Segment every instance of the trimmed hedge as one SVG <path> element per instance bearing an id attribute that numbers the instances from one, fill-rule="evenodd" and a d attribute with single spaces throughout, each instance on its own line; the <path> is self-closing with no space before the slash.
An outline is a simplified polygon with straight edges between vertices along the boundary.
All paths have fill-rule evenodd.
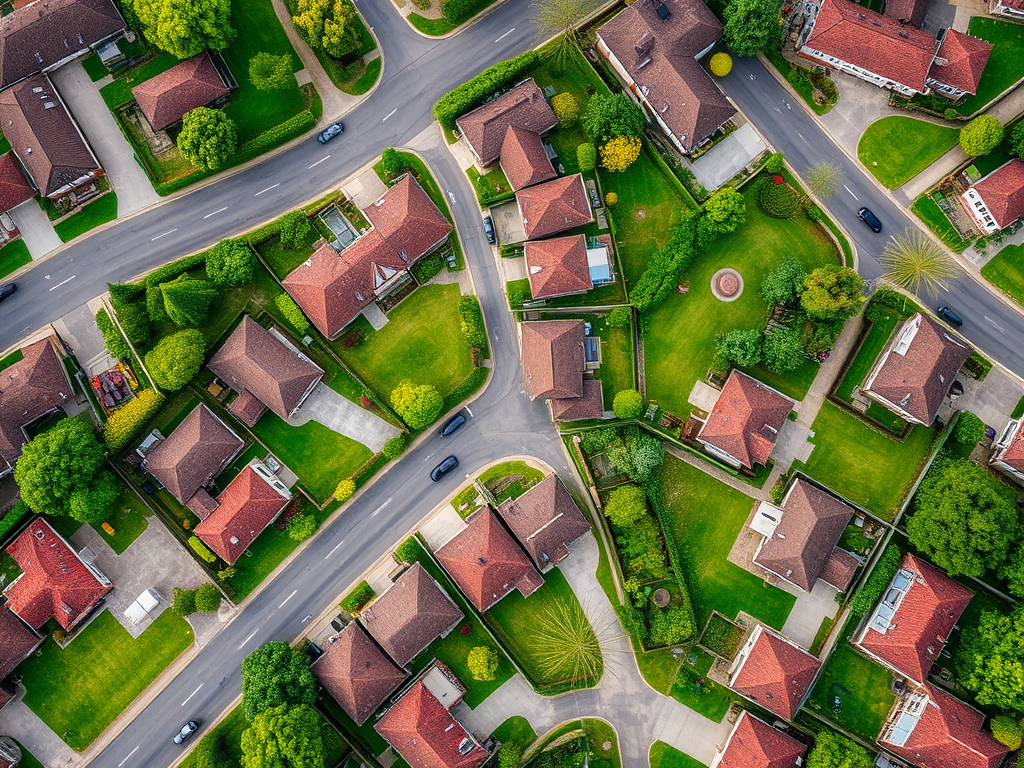
<path id="1" fill-rule="evenodd" d="M 352 591 L 341 600 L 340 605 L 341 608 L 351 614 L 356 615 L 362 607 L 366 605 L 376 594 L 375 592 L 366 581 L 361 581 Z"/>
<path id="2" fill-rule="evenodd" d="M 188 541 L 189 546 L 207 563 L 214 563 L 218 557 L 214 553 L 210 551 L 200 539 L 195 536 L 191 536 Z"/>
<path id="3" fill-rule="evenodd" d="M 698 254 L 697 231 L 701 213 L 689 213 L 675 229 L 668 243 L 653 255 L 646 269 L 630 293 L 630 300 L 639 312 L 644 313 L 654 309 L 675 290 L 680 275 Z"/>
<path id="4" fill-rule="evenodd" d="M 145 286 L 141 284 L 108 284 L 112 306 L 125 335 L 130 343 L 137 346 L 146 343 L 150 338 L 150 324 L 148 315 L 145 307 L 141 300 L 144 296 Z"/>
<path id="5" fill-rule="evenodd" d="M 435 117 L 442 126 L 449 129 L 454 128 L 455 119 L 479 105 L 497 90 L 522 75 L 539 62 L 539 54 L 535 51 L 527 51 L 519 56 L 493 65 L 472 79 L 443 95 L 434 106 L 433 111 Z"/>
<path id="6" fill-rule="evenodd" d="M 15 506 L 0 520 L 0 540 L 16 526 L 19 522 L 32 513 L 32 511 L 24 501 L 19 500 Z"/>
<path id="7" fill-rule="evenodd" d="M 131 351 L 120 331 L 111 319 L 105 309 L 100 308 L 95 315 L 95 321 L 103 337 L 106 351 L 116 359 L 125 359 L 130 357 Z"/>
<path id="8" fill-rule="evenodd" d="M 411 564 L 418 562 L 423 550 L 414 536 L 402 542 L 393 552 L 393 558 L 397 563 L 402 564 L 406 563 Z"/>
<path id="9" fill-rule="evenodd" d="M 860 616 L 865 614 L 872 609 L 898 570 L 903 555 L 895 544 L 889 543 L 876 563 L 866 582 L 860 587 L 849 603 L 851 613 Z"/>
<path id="10" fill-rule="evenodd" d="M 445 410 L 449 410 L 460 403 L 478 390 L 486 381 L 489 374 L 489 369 L 481 366 L 473 369 L 463 382 L 445 397 Z"/>
<path id="11" fill-rule="evenodd" d="M 200 266 L 205 266 L 208 251 L 201 251 L 168 263 L 150 272 L 145 279 L 145 286 L 149 288 L 174 279 L 186 272 Z"/>
<path id="12" fill-rule="evenodd" d="M 471 348 L 477 348 L 483 351 L 488 350 L 488 340 L 483 321 L 482 314 L 478 299 L 474 294 L 460 297 L 459 310 L 462 332 Z"/>
<path id="13" fill-rule="evenodd" d="M 310 323 L 300 308 L 288 293 L 280 293 L 275 297 L 274 302 L 277 308 L 282 314 L 287 322 L 297 331 L 302 335 L 307 334 L 310 329 Z"/>
<path id="14" fill-rule="evenodd" d="M 137 393 L 135 397 L 112 413 L 106 422 L 103 433 L 104 441 L 111 453 L 118 453 L 140 434 L 162 406 L 165 399 L 163 394 L 152 388 L 148 388 Z"/>
<path id="15" fill-rule="evenodd" d="M 679 586 L 681 605 L 678 609 L 686 613 L 689 626 L 696 628 L 696 621 L 689 589 L 685 577 L 683 568 L 679 560 L 678 549 L 671 526 L 670 513 L 664 502 L 659 478 L 655 478 L 642 486 L 647 495 L 651 507 L 660 525 L 669 558 L 670 567 Z"/>

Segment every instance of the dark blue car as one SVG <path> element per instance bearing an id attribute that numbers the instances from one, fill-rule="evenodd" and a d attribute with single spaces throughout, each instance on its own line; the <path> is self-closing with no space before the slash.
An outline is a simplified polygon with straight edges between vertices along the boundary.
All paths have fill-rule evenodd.
<path id="1" fill-rule="evenodd" d="M 327 127 L 317 135 L 318 143 L 325 144 L 336 136 L 342 134 L 344 131 L 344 127 L 342 123 L 338 122 Z"/>
<path id="2" fill-rule="evenodd" d="M 456 468 L 459 462 L 456 457 L 453 455 L 446 458 L 431 471 L 430 476 L 431 480 L 435 482 L 439 481 L 447 474 Z"/>
<path id="3" fill-rule="evenodd" d="M 439 432 L 440 436 L 445 437 L 449 436 L 455 432 L 466 423 L 466 418 L 461 412 L 448 419 Z"/>

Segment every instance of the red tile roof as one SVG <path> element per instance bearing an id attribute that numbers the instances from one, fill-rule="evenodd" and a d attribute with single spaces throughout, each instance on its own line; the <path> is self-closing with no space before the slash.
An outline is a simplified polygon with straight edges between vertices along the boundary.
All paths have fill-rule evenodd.
<path id="1" fill-rule="evenodd" d="M 734 370 L 730 375 L 717 401 L 698 436 L 701 441 L 722 451 L 735 459 L 749 469 L 755 464 L 765 464 L 773 450 L 779 429 L 783 426 L 794 404 L 793 400 L 782 395 L 743 373 Z"/>
<path id="2" fill-rule="evenodd" d="M 362 725 L 404 681 L 407 676 L 379 648 L 357 622 L 351 622 L 339 633 L 320 645 L 324 653 L 310 666 L 313 676 L 352 719 L 358 725 Z"/>
<path id="3" fill-rule="evenodd" d="M 543 580 L 527 557 L 515 542 L 489 507 L 485 507 L 467 521 L 466 527 L 435 552 L 435 556 L 473 605 L 481 612 L 486 611 L 511 591 L 518 588 L 525 598 L 543 585 Z"/>
<path id="4" fill-rule="evenodd" d="M 982 199 L 1000 228 L 1004 228 L 1016 222 L 1024 213 L 1024 161 L 1014 158 L 983 178 L 973 187 Z"/>
<path id="5" fill-rule="evenodd" d="M 583 320 L 550 320 L 520 323 L 521 340 L 525 382 L 530 399 L 583 397 L 583 373 L 585 369 L 584 342 L 585 334 Z"/>
<path id="6" fill-rule="evenodd" d="M 946 33 L 930 72 L 929 77 L 972 94 L 976 93 L 980 80 L 993 48 L 992 43 L 970 36 L 949 28 Z"/>
<path id="7" fill-rule="evenodd" d="M 591 223 L 594 219 L 581 174 L 556 179 L 518 191 L 516 197 L 523 220 L 527 239 L 536 239 L 541 238 Z"/>
<path id="8" fill-rule="evenodd" d="M 183 116 L 192 109 L 205 106 L 218 99 L 228 95 L 230 91 L 208 52 L 204 51 L 143 82 L 131 89 L 136 102 L 154 130 L 159 131 L 182 120 Z"/>
<path id="9" fill-rule="evenodd" d="M 30 199 L 35 195 L 35 191 L 26 178 L 20 164 L 13 152 L 9 151 L 0 156 L 0 212 L 8 211 L 21 203 Z"/>
<path id="10" fill-rule="evenodd" d="M 998 461 L 1004 463 L 1010 467 L 1020 472 L 1024 472 L 1024 425 L 1024 421 L 1019 421 L 1014 434 L 1008 445 L 1002 451 L 1002 455 L 998 456 Z"/>
<path id="11" fill-rule="evenodd" d="M 420 680 L 376 723 L 375 729 L 408 763 L 411 768 L 477 768 L 487 761 L 490 756 L 467 730 L 453 717 Z"/>
<path id="12" fill-rule="evenodd" d="M 227 486 L 217 499 L 219 506 L 194 529 L 195 534 L 226 562 L 232 566 L 265 528 L 272 523 L 290 500 L 283 496 L 251 467 L 247 466 Z"/>
<path id="13" fill-rule="evenodd" d="M 603 386 L 599 380 L 584 378 L 583 383 L 583 393 L 582 397 L 558 398 L 550 398 L 548 403 L 552 419 L 558 422 L 567 422 L 588 419 L 600 419 L 604 413 Z"/>
<path id="14" fill-rule="evenodd" d="M 407 174 L 400 179 L 378 200 L 363 211 L 370 223 L 397 253 L 402 263 L 409 265 L 445 241 L 452 231 L 452 226 L 411 174 Z"/>
<path id="15" fill-rule="evenodd" d="M 489 165 L 498 160 L 509 128 L 514 127 L 536 134 L 542 134 L 557 125 L 557 118 L 533 78 L 524 81 L 507 92 L 459 118 L 456 122 L 464 137 L 484 166 Z"/>
<path id="16" fill-rule="evenodd" d="M 910 584 L 885 632 L 876 627 L 874 620 L 868 622 L 854 644 L 913 681 L 923 683 L 943 648 L 954 626 L 975 593 L 908 552 L 901 561 L 901 569 L 911 572 Z"/>
<path id="17" fill-rule="evenodd" d="M 61 408 L 74 397 L 63 365 L 58 357 L 50 339 L 44 339 L 22 348 L 22 360 L 0 371 L 0 457 L 12 465 L 21 454 L 26 438 L 21 428 L 50 412 Z"/>
<path id="18" fill-rule="evenodd" d="M 754 644 L 730 680 L 730 687 L 738 693 L 777 715 L 790 721 L 794 718 L 821 666 L 820 661 L 778 634 L 762 626 L 755 630 Z"/>
<path id="19" fill-rule="evenodd" d="M 0 679 L 5 677 L 41 643 L 42 639 L 11 611 L 7 605 L 3 603 L 0 607 Z"/>
<path id="20" fill-rule="evenodd" d="M 513 126 L 509 126 L 501 150 L 500 165 L 514 191 L 557 177 L 556 173 L 546 152 L 539 134 Z"/>
<path id="21" fill-rule="evenodd" d="M 100 580 L 45 520 L 38 518 L 6 549 L 24 572 L 3 591 L 8 601 L 8 607 L 26 623 L 35 628 L 42 627 L 51 616 L 66 630 L 70 630 L 86 617 L 113 586 Z"/>
<path id="22" fill-rule="evenodd" d="M 797 768 L 798 762 L 806 754 L 806 746 L 790 736 L 781 732 L 744 710 L 730 736 L 726 747 L 718 764 L 718 768 Z"/>
<path id="23" fill-rule="evenodd" d="M 587 258 L 587 249 L 585 235 L 581 235 L 526 242 L 525 247 L 525 259 L 533 299 L 550 298 L 587 292 L 592 286 Z"/>
<path id="24" fill-rule="evenodd" d="M 551 474 L 517 499 L 507 499 L 497 507 L 497 511 L 537 567 L 543 570 L 559 563 L 568 556 L 568 546 L 590 531 L 591 527 L 571 495 L 556 474 Z"/>
<path id="25" fill-rule="evenodd" d="M 908 22 L 917 28 L 921 28 L 928 8 L 928 0 L 883 0 L 883 11 L 884 15 L 895 20 Z"/>
<path id="26" fill-rule="evenodd" d="M 921 768 L 996 768 L 1001 765 L 1009 750 L 982 730 L 985 718 L 983 714 L 933 685 L 925 684 L 925 690 L 930 700 L 903 746 L 879 739 L 880 743 L 895 754 L 908 760 Z"/>
<path id="27" fill-rule="evenodd" d="M 823 0 L 810 35 L 805 46 L 919 91 L 924 90 L 938 43 L 932 35 L 877 13 L 847 0 Z"/>

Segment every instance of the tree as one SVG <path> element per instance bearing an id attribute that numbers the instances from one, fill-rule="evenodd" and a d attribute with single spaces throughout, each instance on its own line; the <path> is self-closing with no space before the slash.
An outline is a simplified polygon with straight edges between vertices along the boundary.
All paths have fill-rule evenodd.
<path id="1" fill-rule="evenodd" d="M 728 362 L 737 366 L 746 367 L 757 365 L 761 361 L 762 353 L 762 333 L 755 329 L 743 330 L 737 329 L 727 332 L 720 332 L 716 338 L 716 350 Z"/>
<path id="2" fill-rule="evenodd" d="M 248 729 L 243 732 L 241 740 L 242 756 L 242 768 L 322 768 L 325 757 L 321 728 L 321 716 L 310 705 L 291 706 L 282 704 L 258 714 Z"/>
<path id="3" fill-rule="evenodd" d="M 260 52 L 250 59 L 249 70 L 249 77 L 256 90 L 265 91 L 283 90 L 295 87 L 297 82 L 292 71 L 292 60 L 289 54 L 276 55 L 266 52 Z"/>
<path id="4" fill-rule="evenodd" d="M 806 278 L 801 296 L 801 305 L 811 319 L 830 320 L 843 320 L 856 314 L 865 300 L 865 283 L 858 273 L 852 269 L 836 265 L 828 265 L 816 269 Z"/>
<path id="5" fill-rule="evenodd" d="M 312 48 L 321 50 L 335 58 L 340 58 L 356 53 L 360 45 L 358 14 L 349 0 L 298 0 L 297 13 L 292 18 L 293 25 L 305 42 Z"/>
<path id="6" fill-rule="evenodd" d="M 644 406 L 644 401 L 642 395 L 636 390 L 630 389 L 617 392 L 613 401 L 613 410 L 617 418 L 624 419 L 638 419 L 643 412 Z"/>
<path id="7" fill-rule="evenodd" d="M 247 721 L 252 723 L 259 714 L 280 706 L 312 705 L 316 700 L 316 683 L 309 668 L 308 659 L 303 653 L 293 650 L 285 641 L 270 641 L 250 653 L 241 663 L 243 711 Z"/>
<path id="8" fill-rule="evenodd" d="M 1004 715 L 997 715 L 990 720 L 990 727 L 993 737 L 1002 744 L 1006 746 L 1012 751 L 1019 749 L 1024 741 L 1024 729 L 1019 719 L 1015 719 Z"/>
<path id="9" fill-rule="evenodd" d="M 851 740 L 830 729 L 825 729 L 816 734 L 814 747 L 808 756 L 806 768 L 872 768 L 874 761 L 868 751 Z"/>
<path id="10" fill-rule="evenodd" d="M 764 168 L 765 171 L 770 174 L 781 174 L 785 167 L 785 161 L 783 153 L 779 152 L 775 152 L 766 160 Z"/>
<path id="11" fill-rule="evenodd" d="M 919 294 L 924 291 L 933 298 L 938 295 L 939 290 L 947 291 L 950 279 L 956 276 L 958 270 L 953 260 L 941 246 L 918 229 L 912 228 L 892 236 L 883 249 L 880 262 L 884 270 L 884 278 L 902 288 L 915 294 Z"/>
<path id="12" fill-rule="evenodd" d="M 715 191 L 703 205 L 704 218 L 716 233 L 728 233 L 732 232 L 745 221 L 746 205 L 743 195 L 733 188 L 723 187 Z"/>
<path id="13" fill-rule="evenodd" d="M 618 528 L 624 528 L 634 523 L 642 517 L 648 514 L 646 496 L 645 492 L 637 485 L 628 484 L 617 487 L 610 494 L 605 508 L 605 512 L 612 524 Z"/>
<path id="14" fill-rule="evenodd" d="M 215 730 L 205 735 L 196 746 L 191 755 L 193 768 L 226 768 L 233 762 L 227 752 L 223 734 Z"/>
<path id="15" fill-rule="evenodd" d="M 711 58 L 709 67 L 713 74 L 718 77 L 724 77 L 730 73 L 733 65 L 731 57 L 726 52 L 719 52 L 714 54 Z"/>
<path id="16" fill-rule="evenodd" d="M 405 452 L 405 435 L 396 435 L 384 441 L 384 458 L 390 461 L 399 457 Z"/>
<path id="17" fill-rule="evenodd" d="M 585 173 L 594 170 L 596 166 L 597 151 L 594 143 L 582 143 L 577 146 L 577 161 L 580 171 Z"/>
<path id="18" fill-rule="evenodd" d="M 206 261 L 207 276 L 216 285 L 230 286 L 248 282 L 253 279 L 256 263 L 256 256 L 251 246 L 245 241 L 237 239 L 219 241 L 209 252 Z M 282 228 L 282 244 L 284 244 L 284 229 Z M 301 212 L 297 212 L 301 218 L 306 219 Z M 294 214 L 286 214 L 285 219 Z"/>
<path id="19" fill-rule="evenodd" d="M 754 56 L 765 51 L 776 51 L 782 44 L 781 3 L 777 0 L 733 0 L 724 10 L 724 36 L 726 43 L 734 53 L 740 56 Z"/>
<path id="20" fill-rule="evenodd" d="M 530 4 L 533 15 L 532 21 L 536 31 L 537 44 L 551 40 L 544 50 L 561 68 L 567 67 L 582 48 L 581 25 L 591 11 L 595 9 L 599 3 L 594 0 L 535 0 Z"/>
<path id="21" fill-rule="evenodd" d="M 231 0 L 133 0 L 130 4 L 137 15 L 145 36 L 154 45 L 180 59 L 185 59 L 200 54 L 206 49 L 221 50 L 226 48 L 235 35 L 230 19 Z"/>
<path id="22" fill-rule="evenodd" d="M 587 684 L 596 684 L 603 668 L 603 657 L 597 636 L 578 600 L 558 598 L 549 603 L 535 618 L 531 631 L 530 641 L 538 666 L 545 677 L 549 679 L 561 680 L 594 681 Z"/>
<path id="23" fill-rule="evenodd" d="M 650 480 L 656 469 L 663 463 L 665 456 L 665 450 L 660 440 L 635 426 L 627 428 L 627 438 L 626 443 L 629 453 L 632 469 L 629 473 L 630 478 L 639 483 L 645 483 Z"/>
<path id="24" fill-rule="evenodd" d="M 646 120 L 640 108 L 626 96 L 622 94 L 596 94 L 588 101 L 581 120 L 583 128 L 594 140 L 604 142 L 619 136 L 640 136 L 646 124 Z"/>
<path id="25" fill-rule="evenodd" d="M 1018 597 L 1024 597 L 1024 546 L 1020 546 L 1021 542 L 1017 542 L 1017 546 L 1011 548 L 1008 558 L 999 568 L 998 577 L 1007 582 L 1009 592 Z"/>
<path id="26" fill-rule="evenodd" d="M 629 326 L 631 321 L 631 311 L 629 307 L 625 306 L 618 306 L 611 310 L 607 317 L 607 321 L 610 328 L 625 328 Z"/>
<path id="27" fill-rule="evenodd" d="M 402 169 L 404 165 L 402 157 L 398 151 L 392 147 L 387 147 L 382 152 L 381 161 L 383 170 L 388 177 L 392 178 L 398 174 Z"/>
<path id="28" fill-rule="evenodd" d="M 315 532 L 318 526 L 318 522 L 315 516 L 311 514 L 300 513 L 292 516 L 289 520 L 288 525 L 288 535 L 292 540 L 300 542 L 304 541 L 311 537 Z"/>
<path id="29" fill-rule="evenodd" d="M 106 519 L 112 511 L 118 488 L 115 478 L 104 466 L 105 460 L 103 448 L 96 438 L 90 423 L 80 418 L 65 418 L 27 443 L 15 465 L 14 477 L 24 502 L 35 512 L 55 516 L 69 516 L 81 522 L 98 523 Z"/>
<path id="30" fill-rule="evenodd" d="M 182 122 L 182 128 L 177 139 L 177 146 L 182 155 L 191 163 L 206 171 L 213 171 L 222 167 L 235 152 L 237 144 L 237 130 L 234 122 L 222 111 L 205 107 L 199 107 L 186 113 Z"/>
<path id="31" fill-rule="evenodd" d="M 145 364 L 154 381 L 160 388 L 171 391 L 177 391 L 186 385 L 200 370 L 205 354 L 205 341 L 202 333 L 194 329 L 186 329 L 164 337 L 145 355 Z"/>
<path id="32" fill-rule="evenodd" d="M 801 329 L 796 327 L 779 329 L 765 336 L 763 347 L 763 362 L 770 371 L 781 374 L 799 367 L 806 358 L 803 351 Z"/>
<path id="33" fill-rule="evenodd" d="M 169 318 L 180 327 L 194 327 L 202 324 L 206 318 L 210 304 L 218 295 L 217 289 L 209 281 L 193 278 L 187 273 L 183 273 L 174 280 L 160 284 L 165 310 Z"/>
<path id="34" fill-rule="evenodd" d="M 602 167 L 611 172 L 622 172 L 629 168 L 639 156 L 641 149 L 641 140 L 635 136 L 618 136 L 612 138 L 601 146 L 600 150 Z"/>
<path id="35" fill-rule="evenodd" d="M 1001 484 L 983 468 L 964 459 L 938 461 L 927 474 L 914 499 L 914 512 L 906 526 L 911 543 L 952 575 L 982 576 L 986 570 L 997 568 L 1004 562 L 1010 542 L 1016 535 L 1018 525 L 1014 499 L 1007 498 Z"/>
<path id="36" fill-rule="evenodd" d="M 999 145 L 1003 138 L 1004 130 L 998 119 L 991 115 L 983 114 L 970 121 L 960 130 L 959 141 L 961 147 L 967 155 L 976 157 L 988 154 Z"/>
<path id="37" fill-rule="evenodd" d="M 492 681 L 496 679 L 499 662 L 499 658 L 495 649 L 490 646 L 478 646 L 471 649 L 468 655 L 467 665 L 474 679 L 478 681 Z"/>
<path id="38" fill-rule="evenodd" d="M 280 219 L 279 228 L 279 235 L 282 246 L 289 248 L 297 247 L 313 230 L 308 217 L 302 210 L 296 210 L 286 214 Z"/>
<path id="39" fill-rule="evenodd" d="M 522 747 L 516 742 L 508 741 L 501 744 L 497 754 L 498 764 L 498 768 L 517 768 L 521 760 L 522 754 Z"/>
<path id="40" fill-rule="evenodd" d="M 972 412 L 962 411 L 956 426 L 954 436 L 957 442 L 961 444 L 972 448 L 985 437 L 985 425 L 979 417 Z"/>
<path id="41" fill-rule="evenodd" d="M 984 706 L 992 705 L 1017 715 L 1024 711 L 1024 606 L 1018 605 L 1008 615 L 996 610 L 987 610 L 982 612 L 975 631 L 961 635 L 961 648 L 956 658 L 959 683 L 975 693 L 977 702 Z"/>
<path id="42" fill-rule="evenodd" d="M 845 174 L 839 165 L 831 161 L 821 161 L 807 168 L 803 174 L 811 191 L 820 198 L 827 198 L 837 194 L 843 182 Z"/>
<path id="43" fill-rule="evenodd" d="M 196 611 L 204 613 L 216 613 L 220 606 L 222 597 L 221 593 L 215 585 L 211 583 L 205 583 L 195 590 L 194 602 Z"/>
<path id="44" fill-rule="evenodd" d="M 196 612 L 196 589 L 186 589 L 175 587 L 173 591 L 171 610 L 176 614 L 182 617 L 186 617 Z"/>
<path id="45" fill-rule="evenodd" d="M 550 105 L 555 114 L 558 119 L 560 125 L 564 127 L 572 127 L 579 121 L 582 111 L 582 107 L 578 98 L 570 92 L 566 91 L 555 95 L 550 100 Z"/>
<path id="46" fill-rule="evenodd" d="M 793 304 L 798 300 L 806 278 L 806 274 L 801 263 L 792 256 L 786 256 L 778 266 L 766 275 L 761 285 L 761 296 L 769 306 L 783 305 L 784 306 Z"/>
<path id="47" fill-rule="evenodd" d="M 444 406 L 443 398 L 433 386 L 425 384 L 415 386 L 410 380 L 404 380 L 391 392 L 391 403 L 396 412 L 411 429 L 416 430 L 424 428 L 433 422 L 440 414 Z"/>
<path id="48" fill-rule="evenodd" d="M 1010 147 L 1013 154 L 1019 158 L 1024 159 L 1024 121 L 1017 123 L 1012 129 L 1010 137 Z"/>

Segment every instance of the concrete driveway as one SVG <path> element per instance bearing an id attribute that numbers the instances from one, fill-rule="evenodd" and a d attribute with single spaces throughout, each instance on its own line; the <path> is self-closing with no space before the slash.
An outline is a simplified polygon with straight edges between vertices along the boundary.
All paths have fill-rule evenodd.
<path id="1" fill-rule="evenodd" d="M 387 438 L 399 435 L 400 431 L 391 424 L 378 416 L 348 400 L 321 382 L 307 398 L 297 413 L 287 420 L 291 426 L 299 426 L 313 420 L 338 433 L 363 444 L 375 453 L 380 452 Z"/>
<path id="2" fill-rule="evenodd" d="M 749 163 L 766 150 L 767 146 L 749 122 L 739 128 L 690 165 L 691 169 L 698 180 L 709 193 L 716 190 L 738 173 Z"/>
<path id="3" fill-rule="evenodd" d="M 37 201 L 33 199 L 25 202 L 11 210 L 10 213 L 18 228 L 33 260 L 38 259 L 61 246 L 62 242 L 56 233 L 51 223 Z"/>

